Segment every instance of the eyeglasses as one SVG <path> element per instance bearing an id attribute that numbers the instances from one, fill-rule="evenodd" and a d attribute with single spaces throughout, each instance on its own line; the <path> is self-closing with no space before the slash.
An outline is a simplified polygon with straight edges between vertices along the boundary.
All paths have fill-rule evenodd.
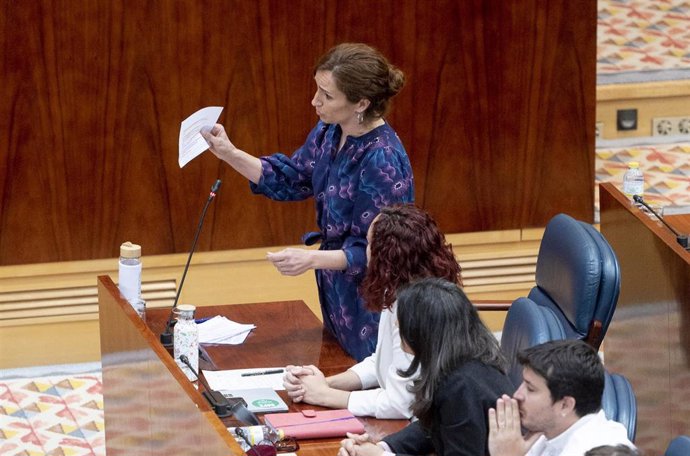
<path id="1" fill-rule="evenodd" d="M 268 440 L 264 440 L 252 446 L 245 438 L 245 442 L 251 446 L 246 452 L 247 455 L 252 456 L 275 456 L 280 452 L 296 452 L 299 448 L 299 443 L 292 437 L 286 437 L 273 443 Z"/>

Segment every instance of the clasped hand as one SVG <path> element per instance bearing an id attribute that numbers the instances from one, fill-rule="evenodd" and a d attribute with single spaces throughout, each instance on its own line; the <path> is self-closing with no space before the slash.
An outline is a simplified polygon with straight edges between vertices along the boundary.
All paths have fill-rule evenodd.
<path id="1" fill-rule="evenodd" d="M 315 366 L 299 366 L 287 365 L 283 379 L 283 384 L 289 397 L 294 402 L 306 402 L 311 404 L 320 405 L 320 399 L 324 392 L 330 389 L 323 373 Z"/>
<path id="2" fill-rule="evenodd" d="M 289 276 L 296 276 L 301 274 L 312 268 L 312 251 L 306 249 L 292 248 L 287 248 L 278 252 L 268 252 L 267 258 L 276 268 L 281 274 Z"/>
<path id="3" fill-rule="evenodd" d="M 341 441 L 341 447 L 338 452 L 338 456 L 379 456 L 384 453 L 384 449 L 373 441 L 368 434 L 355 434 L 347 433 L 347 438 Z"/>

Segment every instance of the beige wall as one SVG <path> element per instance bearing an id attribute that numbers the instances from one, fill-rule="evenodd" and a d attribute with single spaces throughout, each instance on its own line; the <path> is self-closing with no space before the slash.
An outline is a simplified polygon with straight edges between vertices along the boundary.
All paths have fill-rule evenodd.
<path id="1" fill-rule="evenodd" d="M 96 361 L 100 358 L 96 287 L 96 276 L 106 274 L 117 280 L 117 258 L 112 259 L 0 267 L 0 368 Z M 287 300 L 304 300 L 317 317 L 321 318 L 313 273 L 307 273 L 297 277 L 283 277 L 265 259 L 265 251 L 283 248 L 277 247 L 195 253 L 186 279 L 180 301 L 202 306 L 221 304 Z M 448 236 L 462 267 L 466 293 L 474 300 L 511 300 L 524 294 L 533 284 L 534 265 L 542 230 L 507 231 L 457 234 Z M 173 301 L 176 283 L 181 276 L 187 255 L 176 254 L 143 257 L 144 296 L 152 307 L 169 306 Z M 483 312 L 482 317 L 493 331 L 501 329 L 506 312 Z"/>

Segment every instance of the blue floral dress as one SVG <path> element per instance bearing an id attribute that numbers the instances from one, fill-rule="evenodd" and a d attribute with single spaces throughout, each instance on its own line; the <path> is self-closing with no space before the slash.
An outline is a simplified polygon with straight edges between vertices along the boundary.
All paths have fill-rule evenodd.
<path id="1" fill-rule="evenodd" d="M 374 352 L 377 339 L 379 313 L 369 313 L 357 289 L 366 271 L 366 235 L 371 222 L 383 207 L 397 203 L 414 202 L 414 183 L 410 162 L 405 150 L 396 133 L 387 123 L 359 137 L 348 136 L 341 150 L 337 150 L 341 135 L 340 125 L 319 122 L 309 135 L 305 143 L 289 157 L 283 154 L 261 157 L 262 175 L 258 184 L 250 184 L 252 191 L 280 201 L 294 201 L 314 197 L 319 232 L 304 234 L 303 241 L 308 245 L 321 241 L 320 250 L 343 250 L 347 259 L 346 270 L 315 270 L 324 325 L 337 339 L 342 347 L 354 358 L 359 361 Z"/>

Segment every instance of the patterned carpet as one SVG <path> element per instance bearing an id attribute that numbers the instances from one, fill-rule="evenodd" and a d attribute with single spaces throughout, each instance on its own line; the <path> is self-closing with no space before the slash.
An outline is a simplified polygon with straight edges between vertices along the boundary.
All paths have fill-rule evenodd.
<path id="1" fill-rule="evenodd" d="M 103 408 L 100 373 L 85 374 L 66 374 L 44 377 L 0 380 L 0 455 L 7 456 L 60 456 L 105 455 Z M 599 84 L 690 78 L 690 0 L 599 0 L 597 77 Z M 626 145 L 598 144 L 596 151 L 596 183 L 613 182 L 620 186 L 628 161 L 639 161 L 646 179 L 645 196 L 650 203 L 660 206 L 675 205 L 690 205 L 690 139 L 674 144 Z M 598 207 L 598 188 L 595 206 Z"/>
<path id="2" fill-rule="evenodd" d="M 682 0 L 599 0 L 597 66 L 598 84 L 686 79 L 690 78 L 690 1 Z"/>
<path id="3" fill-rule="evenodd" d="M 0 454 L 4 456 L 33 455 L 68 456 L 105 455 L 105 446 L 101 374 L 86 374 L 84 375 L 63 375 L 30 379 L 0 380 Z"/>
<path id="4" fill-rule="evenodd" d="M 598 0 L 598 11 L 597 84 L 690 79 L 690 0 Z M 638 161 L 645 176 L 645 197 L 649 203 L 661 207 L 670 205 L 685 206 L 690 204 L 690 137 L 685 136 L 674 143 L 664 144 L 652 143 L 659 138 L 639 138 L 634 146 L 623 141 L 619 143 L 603 141 L 597 144 L 595 169 L 596 183 L 612 182 L 622 188 L 622 178 L 629 161 Z M 596 188 L 595 213 L 598 219 L 598 187 Z"/>
<path id="5" fill-rule="evenodd" d="M 690 205 L 690 137 L 687 142 L 650 145 L 622 146 L 615 147 L 605 146 L 599 147 L 595 150 L 596 155 L 595 174 L 597 183 L 612 182 L 622 189 L 623 174 L 627 169 L 627 163 L 631 161 L 638 161 L 645 176 L 645 198 L 648 203 L 661 207 L 672 205 L 679 206 L 685 206 Z M 597 188 L 595 206 L 598 210 L 598 186 Z"/>

